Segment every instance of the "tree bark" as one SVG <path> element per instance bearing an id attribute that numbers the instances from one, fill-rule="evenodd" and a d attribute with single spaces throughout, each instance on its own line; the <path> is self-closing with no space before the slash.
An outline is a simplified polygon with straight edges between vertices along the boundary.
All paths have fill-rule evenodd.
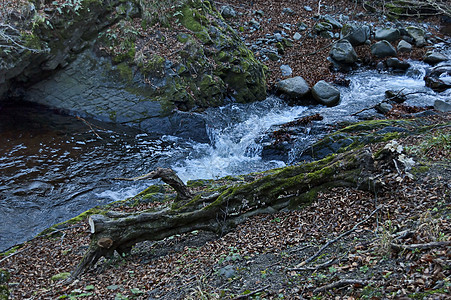
<path id="1" fill-rule="evenodd" d="M 271 171 L 265 176 L 251 182 L 239 185 L 226 187 L 220 192 L 209 191 L 194 195 L 188 189 L 182 193 L 187 197 L 183 204 L 163 208 L 157 211 L 132 214 L 107 212 L 103 215 L 93 215 L 88 219 L 91 227 L 91 241 L 88 251 L 72 274 L 71 279 L 75 279 L 90 266 L 94 265 L 101 256 L 112 256 L 115 250 L 121 255 L 130 251 L 133 245 L 144 240 L 160 240 L 173 235 L 185 233 L 195 230 L 205 230 L 222 234 L 229 231 L 250 216 L 262 213 L 272 213 L 285 209 L 293 209 L 310 204 L 316 197 L 317 191 L 336 186 L 351 186 L 367 190 L 374 188 L 374 183 L 371 178 L 374 162 L 371 154 L 368 150 L 363 149 L 329 157 L 316 162 L 288 167 Z"/>

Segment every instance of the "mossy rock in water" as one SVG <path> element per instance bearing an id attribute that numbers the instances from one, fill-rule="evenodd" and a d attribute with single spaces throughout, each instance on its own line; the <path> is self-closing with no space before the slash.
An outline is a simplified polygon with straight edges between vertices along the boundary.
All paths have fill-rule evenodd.
<path id="1" fill-rule="evenodd" d="M 311 146 L 307 149 L 303 151 L 296 161 L 309 161 L 321 159 L 329 155 L 333 154 L 361 148 L 369 144 L 389 141 L 407 135 L 420 132 L 423 127 L 419 126 L 420 121 L 412 120 L 370 120 L 347 126 L 325 137 Z"/>

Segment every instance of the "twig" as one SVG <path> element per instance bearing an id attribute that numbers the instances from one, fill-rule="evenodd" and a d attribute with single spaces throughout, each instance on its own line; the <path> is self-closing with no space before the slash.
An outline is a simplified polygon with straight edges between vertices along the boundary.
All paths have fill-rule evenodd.
<path id="1" fill-rule="evenodd" d="M 315 254 L 299 264 L 295 267 L 297 268 L 301 267 L 312 261 L 318 257 L 326 248 L 340 239 L 350 234 L 355 231 L 358 227 L 359 226 L 369 220 L 382 206 L 379 206 L 366 218 L 358 223 L 351 229 L 340 235 L 336 238 L 328 242 L 318 250 Z"/>
<path id="2" fill-rule="evenodd" d="M 364 280 L 354 279 L 342 279 L 340 280 L 327 285 L 317 288 L 314 291 L 313 289 L 313 293 L 320 293 L 330 289 L 341 287 L 348 285 L 353 285 L 357 284 L 362 285 L 368 285 L 369 282 Z"/>
<path id="3" fill-rule="evenodd" d="M 91 123 L 90 123 L 83 118 L 78 116 L 76 116 L 77 119 L 83 121 L 91 130 L 99 139 L 103 139 L 94 129 Z"/>
<path id="4" fill-rule="evenodd" d="M 394 250 L 398 251 L 405 250 L 426 249 L 438 248 L 443 246 L 447 246 L 451 245 L 451 241 L 444 241 L 440 242 L 433 242 L 421 244 L 399 245 L 401 244 L 391 244 L 391 248 Z"/>
<path id="5" fill-rule="evenodd" d="M 27 249 L 28 249 L 28 247 L 24 247 L 26 248 L 23 248 L 13 253 L 12 253 L 5 257 L 0 260 L 0 264 L 1 263 L 6 260 L 10 258 L 15 255 L 20 253 Z"/>
<path id="6" fill-rule="evenodd" d="M 246 299 L 253 295 L 254 295 L 263 291 L 270 287 L 270 285 L 267 285 L 259 289 L 255 290 L 254 291 L 249 293 L 245 295 L 241 295 L 234 298 L 233 298 L 234 300 L 239 299 Z"/>

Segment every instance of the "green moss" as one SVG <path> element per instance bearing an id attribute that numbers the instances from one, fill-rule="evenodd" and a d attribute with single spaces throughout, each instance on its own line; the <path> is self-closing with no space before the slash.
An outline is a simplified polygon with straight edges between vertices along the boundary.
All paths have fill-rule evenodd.
<path id="1" fill-rule="evenodd" d="M 59 281 L 67 279 L 72 274 L 69 272 L 62 272 L 64 273 L 60 273 L 52 276 L 51 279 L 53 281 Z"/>
<path id="2" fill-rule="evenodd" d="M 130 65 L 126 62 L 119 63 L 116 67 L 119 72 L 121 78 L 129 82 L 133 80 L 133 71 Z"/>
<path id="3" fill-rule="evenodd" d="M 10 275 L 8 271 L 3 269 L 0 269 L 0 300 L 5 300 L 9 299 L 9 297 L 10 293 L 8 288 L 8 284 L 10 277 Z"/>
<path id="4" fill-rule="evenodd" d="M 165 74 L 165 64 L 166 60 L 162 57 L 154 54 L 145 61 L 147 62 L 138 65 L 138 66 L 143 74 L 152 77 L 162 78 Z"/>

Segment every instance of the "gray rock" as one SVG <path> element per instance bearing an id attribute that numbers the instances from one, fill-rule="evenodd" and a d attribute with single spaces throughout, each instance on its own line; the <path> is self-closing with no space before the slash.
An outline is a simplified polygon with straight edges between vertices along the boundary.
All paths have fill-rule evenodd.
<path id="1" fill-rule="evenodd" d="M 394 106 L 386 102 L 381 102 L 375 106 L 376 111 L 382 114 L 385 114 L 389 112 L 393 107 Z"/>
<path id="2" fill-rule="evenodd" d="M 353 46 L 362 45 L 369 39 L 370 35 L 370 30 L 369 26 L 365 25 L 345 24 L 341 30 L 341 37 L 344 39 L 349 41 Z"/>
<path id="3" fill-rule="evenodd" d="M 287 77 L 291 75 L 292 74 L 292 70 L 290 66 L 288 65 L 281 65 L 280 68 L 283 77 Z"/>
<path id="4" fill-rule="evenodd" d="M 96 57 L 91 51 L 85 51 L 78 56 L 76 60 L 64 69 L 48 78 L 34 85 L 28 89 L 24 99 L 28 101 L 94 118 L 106 122 L 121 123 L 147 131 L 159 134 L 167 134 L 183 136 L 195 140 L 208 142 L 208 135 L 205 130 L 205 119 L 200 115 L 178 112 L 169 115 L 165 113 L 162 104 L 149 96 L 150 92 L 139 83 L 135 82 L 133 78 L 129 78 L 129 83 L 121 78 L 120 69 L 112 66 L 109 60 Z M 163 88 L 164 80 L 159 79 L 152 82 L 157 86 Z"/>
<path id="5" fill-rule="evenodd" d="M 425 34 L 424 30 L 418 27 L 412 26 L 410 26 L 406 28 L 407 33 L 412 37 L 417 47 L 421 47 L 425 45 L 426 45 Z"/>
<path id="6" fill-rule="evenodd" d="M 295 11 L 292 9 L 288 7 L 284 8 L 283 9 L 282 11 L 284 14 L 293 15 L 295 14 Z"/>
<path id="7" fill-rule="evenodd" d="M 332 59 L 336 62 L 340 64 L 349 64 L 347 65 L 354 64 L 357 60 L 357 55 L 354 49 L 349 41 L 345 40 L 341 40 L 334 44 L 329 54 Z"/>
<path id="8" fill-rule="evenodd" d="M 428 71 L 428 72 L 424 78 L 426 85 L 435 91 L 440 92 L 444 91 L 450 88 L 451 88 L 451 65 L 441 65 L 435 67 Z"/>
<path id="9" fill-rule="evenodd" d="M 334 36 L 333 32 L 329 31 L 322 31 L 321 33 L 320 31 L 320 36 L 324 38 L 331 39 L 335 38 L 334 37 Z"/>
<path id="10" fill-rule="evenodd" d="M 309 6 L 304 6 L 304 8 L 307 12 L 311 12 L 312 10 L 313 9 Z"/>
<path id="11" fill-rule="evenodd" d="M 402 40 L 398 43 L 397 48 L 398 52 L 411 52 L 412 48 L 412 45 L 406 41 L 404 40 Z"/>
<path id="12" fill-rule="evenodd" d="M 221 11 L 220 11 L 223 18 L 227 19 L 228 18 L 235 18 L 237 14 L 236 13 L 236 12 L 232 7 L 228 5 L 225 5 L 221 7 Z"/>
<path id="13" fill-rule="evenodd" d="M 340 29 L 344 26 L 342 24 L 335 19 L 329 15 L 323 15 L 321 19 L 326 22 L 330 24 L 336 29 Z"/>
<path id="14" fill-rule="evenodd" d="M 435 109 L 442 112 L 451 112 L 451 104 L 447 102 L 440 100 L 435 100 L 434 105 L 434 109 Z"/>
<path id="15" fill-rule="evenodd" d="M 407 70 L 410 66 L 410 65 L 408 62 L 402 61 L 397 58 L 392 57 L 387 59 L 386 62 L 387 67 L 397 70 L 401 70 L 403 71 Z"/>
<path id="16" fill-rule="evenodd" d="M 446 61 L 449 59 L 444 55 L 440 53 L 432 51 L 433 52 L 427 52 L 424 57 L 423 60 L 425 62 L 429 64 L 434 65 L 441 62 Z"/>
<path id="17" fill-rule="evenodd" d="M 395 48 L 388 42 L 388 41 L 384 40 L 376 43 L 371 46 L 371 51 L 372 55 L 373 55 L 380 58 L 391 56 L 396 56 L 397 53 Z"/>
<path id="18" fill-rule="evenodd" d="M 308 29 L 308 26 L 303 22 L 301 22 L 297 24 L 298 30 L 300 31 L 304 31 Z"/>
<path id="19" fill-rule="evenodd" d="M 299 33 L 297 32 L 293 35 L 293 39 L 297 41 L 301 39 L 302 37 L 303 36 Z"/>
<path id="20" fill-rule="evenodd" d="M 300 76 L 290 78 L 283 80 L 279 82 L 275 85 L 277 92 L 287 96 L 289 98 L 295 99 L 299 99 L 304 97 L 310 92 L 310 88 L 306 81 Z"/>
<path id="21" fill-rule="evenodd" d="M 264 12 L 263 10 L 257 10 L 256 12 L 255 10 L 255 15 L 259 17 L 263 17 L 265 13 Z"/>
<path id="22" fill-rule="evenodd" d="M 394 28 L 383 28 L 385 29 L 380 29 L 376 30 L 375 35 L 375 39 L 378 40 L 386 40 L 390 42 L 393 42 L 399 39 L 400 37 L 400 33 L 398 29 Z"/>
<path id="23" fill-rule="evenodd" d="M 314 25 L 314 29 L 317 33 L 325 31 L 329 31 L 333 30 L 333 26 L 330 23 L 326 22 L 321 22 Z"/>
<path id="24" fill-rule="evenodd" d="M 312 87 L 312 92 L 313 98 L 319 102 L 320 103 L 327 106 L 332 106 L 337 105 L 340 99 L 340 94 L 339 90 L 332 85 L 323 80 L 322 80 L 318 82 Z"/>
<path id="25" fill-rule="evenodd" d="M 231 278 L 235 277 L 236 273 L 236 271 L 235 267 L 231 265 L 228 265 L 220 269 L 219 270 L 219 274 L 227 278 Z"/>

